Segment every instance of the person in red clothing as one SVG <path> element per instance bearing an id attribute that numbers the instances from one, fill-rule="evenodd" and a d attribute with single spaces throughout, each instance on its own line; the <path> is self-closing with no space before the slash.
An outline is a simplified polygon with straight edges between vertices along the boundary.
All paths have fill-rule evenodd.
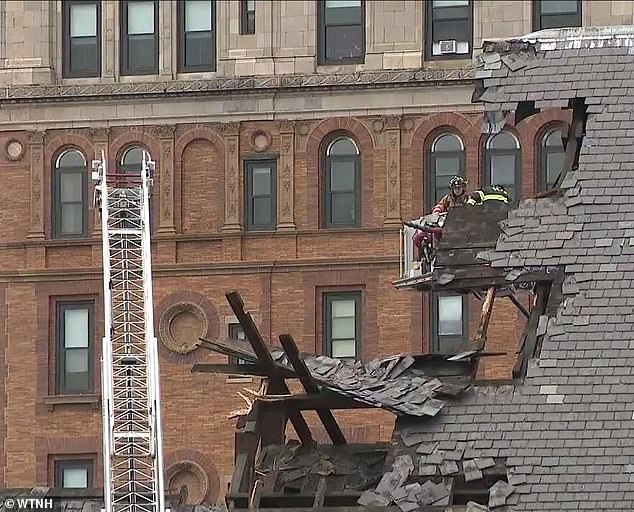
<path id="1" fill-rule="evenodd" d="M 458 204 L 465 204 L 469 197 L 466 191 L 467 181 L 460 176 L 454 176 L 449 183 L 450 192 L 441 198 L 432 210 L 431 214 L 439 214 L 446 213 L 452 207 Z M 423 231 L 418 231 L 413 238 L 413 243 L 414 259 L 419 262 L 421 257 L 420 248 L 424 241 L 429 239 L 431 235 Z M 436 243 L 440 240 L 437 237 Z"/>

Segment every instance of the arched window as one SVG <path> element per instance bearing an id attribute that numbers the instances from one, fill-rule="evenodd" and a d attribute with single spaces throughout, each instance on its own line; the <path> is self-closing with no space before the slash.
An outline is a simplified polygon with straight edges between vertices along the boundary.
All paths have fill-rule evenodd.
<path id="1" fill-rule="evenodd" d="M 546 132 L 542 138 L 540 143 L 539 174 L 539 186 L 542 191 L 553 187 L 558 177 L 562 170 L 565 152 L 562 139 L 562 131 L 560 127 Z"/>
<path id="2" fill-rule="evenodd" d="M 521 182 L 520 171 L 521 167 L 520 150 L 520 143 L 514 135 L 508 132 L 502 132 L 488 138 L 485 145 L 485 184 L 490 185 L 502 185 L 507 191 L 513 201 L 521 199 Z"/>
<path id="3" fill-rule="evenodd" d="M 59 154 L 54 162 L 53 183 L 54 190 L 53 199 L 53 237 L 58 238 L 70 238 L 86 236 L 88 203 L 87 198 L 87 166 L 86 159 L 82 153 L 76 149 L 67 149 Z"/>
<path id="4" fill-rule="evenodd" d="M 338 137 L 327 145 L 325 155 L 325 174 L 324 227 L 328 228 L 345 227 L 355 227 L 360 225 L 360 152 L 355 142 L 347 137 Z"/>
<path id="5" fill-rule="evenodd" d="M 131 146 L 124 151 L 118 164 L 118 173 L 123 174 L 134 174 L 140 176 L 141 174 L 144 152 L 148 153 L 146 159 L 151 159 L 151 157 L 147 151 L 141 146 Z"/>
<path id="6" fill-rule="evenodd" d="M 446 133 L 438 136 L 434 141 L 430 149 L 430 192 L 429 196 L 430 206 L 432 206 L 443 196 L 448 193 L 449 183 L 452 177 L 458 175 L 464 177 L 464 145 L 461 139 L 457 135 L 450 133 Z"/>

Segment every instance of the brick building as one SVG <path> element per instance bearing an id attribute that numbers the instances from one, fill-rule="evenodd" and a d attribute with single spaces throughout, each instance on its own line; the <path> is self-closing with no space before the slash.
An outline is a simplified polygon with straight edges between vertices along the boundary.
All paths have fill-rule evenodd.
<path id="1" fill-rule="evenodd" d="M 195 345 L 199 336 L 220 337 L 238 334 L 223 292 L 238 289 L 251 306 L 261 331 L 273 340 L 283 332 L 303 333 L 297 341 L 304 350 L 366 359 L 395 352 L 443 350 L 443 344 L 465 336 L 476 319 L 464 298 L 425 298 L 393 289 L 398 272 L 400 218 L 418 217 L 443 190 L 448 176 L 458 169 L 474 187 L 491 179 L 505 182 L 517 196 L 529 197 L 555 176 L 562 149 L 558 130 L 569 120 L 562 111 L 548 111 L 516 124 L 495 138 L 481 138 L 479 106 L 471 103 L 475 76 L 470 64 L 485 38 L 508 36 L 560 24 L 631 24 L 634 16 L 632 2 L 567 2 L 558 12 L 527 1 L 454 1 L 452 6 L 411 1 L 334 2 L 288 1 L 48 1 L 1 2 L 0 83 L 0 159 L 4 181 L 0 194 L 0 299 L 0 486 L 101 486 L 99 360 L 103 315 L 101 296 L 101 243 L 92 202 L 91 160 L 105 151 L 111 168 L 139 167 L 143 148 L 157 161 L 152 204 L 155 315 L 160 346 L 167 485 L 174 490 L 187 482 L 191 502 L 215 502 L 224 491 L 233 464 L 233 426 L 226 414 L 242 405 L 236 394 L 249 381 L 191 373 L 191 364 L 216 358 Z M 490 345 L 513 350 L 521 319 L 514 305 L 494 310 Z M 358 414 L 346 421 L 348 436 L 364 441 L 391 435 L 392 424 L 368 426 Z M 484 376 L 504 376 L 509 362 L 503 357 L 484 362 Z"/>

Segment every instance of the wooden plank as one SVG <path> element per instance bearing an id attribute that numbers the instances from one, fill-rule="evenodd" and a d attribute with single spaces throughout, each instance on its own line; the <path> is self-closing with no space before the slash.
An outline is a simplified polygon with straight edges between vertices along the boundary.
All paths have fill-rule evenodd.
<path id="1" fill-rule="evenodd" d="M 326 478 L 322 477 L 319 481 L 313 504 L 313 509 L 319 509 L 323 507 L 327 485 Z"/>
<path id="2" fill-rule="evenodd" d="M 280 341 L 304 389 L 309 394 L 320 394 L 320 389 L 314 381 L 305 363 L 300 357 L 298 348 L 291 335 L 279 335 Z M 326 409 L 316 409 L 317 414 L 333 443 L 334 444 L 346 444 L 346 439 L 331 411 Z"/>
<path id="3" fill-rule="evenodd" d="M 277 375 L 277 367 L 258 329 L 250 314 L 245 310 L 243 301 L 239 293 L 234 291 L 226 294 L 226 297 L 235 315 L 242 327 L 246 337 L 258 358 L 259 363 L 265 370 L 270 370 Z M 312 435 L 307 423 L 299 411 L 295 410 L 289 414 L 289 418 L 302 443 L 307 444 L 313 444 Z M 291 393 L 285 382 L 281 381 L 279 385 L 283 392 Z"/>
<path id="4" fill-rule="evenodd" d="M 495 248 L 495 244 L 489 247 L 479 248 L 454 248 L 442 251 L 438 253 L 436 266 L 466 266 L 466 265 L 482 267 L 490 267 L 490 262 L 489 261 L 477 258 L 477 255 L 484 250 L 491 248 Z"/>
<path id="5" fill-rule="evenodd" d="M 480 321 L 475 341 L 476 343 L 476 347 L 479 351 L 483 349 L 486 341 L 487 331 L 491 316 L 496 293 L 496 286 L 491 286 L 488 290 L 482 305 Z"/>

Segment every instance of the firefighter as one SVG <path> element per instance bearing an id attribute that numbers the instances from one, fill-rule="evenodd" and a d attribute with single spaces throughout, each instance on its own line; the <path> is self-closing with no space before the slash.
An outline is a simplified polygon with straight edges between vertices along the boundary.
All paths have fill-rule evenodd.
<path id="1" fill-rule="evenodd" d="M 505 204 L 509 204 L 509 196 L 505 189 L 500 185 L 492 185 L 490 186 L 486 186 L 470 194 L 466 202 L 467 205 L 477 205 L 492 201 L 501 202 Z"/>
<path id="2" fill-rule="evenodd" d="M 450 181 L 449 186 L 450 192 L 441 198 L 432 210 L 431 214 L 439 214 L 446 213 L 452 207 L 459 204 L 465 204 L 468 198 L 466 191 L 467 180 L 460 176 L 454 176 Z M 414 258 L 416 262 L 421 260 L 420 248 L 424 241 L 430 239 L 430 234 L 422 231 L 417 231 L 413 238 L 414 250 Z M 439 242 L 438 236 L 436 242 Z"/>

